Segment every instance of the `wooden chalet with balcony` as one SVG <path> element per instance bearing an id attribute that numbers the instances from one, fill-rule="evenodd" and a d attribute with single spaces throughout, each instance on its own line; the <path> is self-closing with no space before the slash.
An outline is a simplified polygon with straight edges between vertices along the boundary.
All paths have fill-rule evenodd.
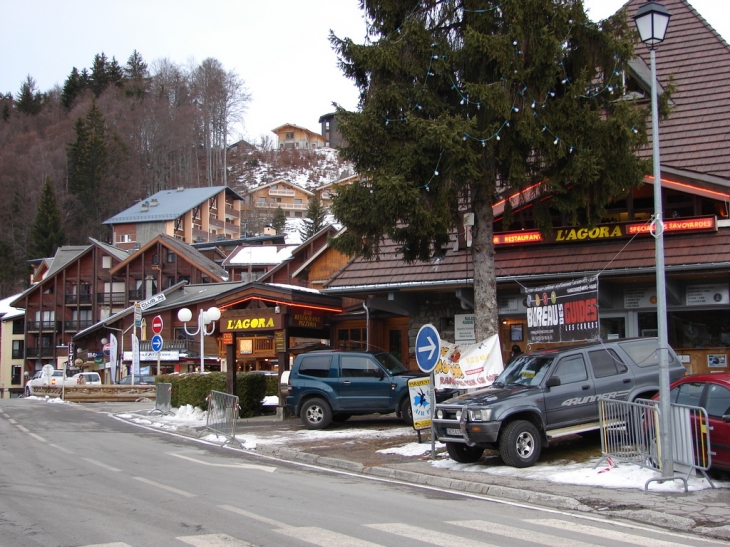
<path id="1" fill-rule="evenodd" d="M 323 148 L 327 145 L 325 137 L 310 130 L 296 125 L 287 123 L 271 130 L 277 135 L 279 149 L 293 149 L 308 150 Z"/>
<path id="2" fill-rule="evenodd" d="M 314 193 L 282 179 L 279 179 L 252 190 L 244 195 L 244 209 L 263 211 L 273 215 L 277 208 L 281 208 L 287 217 L 296 218 L 304 218 L 309 201 L 314 195 Z"/>

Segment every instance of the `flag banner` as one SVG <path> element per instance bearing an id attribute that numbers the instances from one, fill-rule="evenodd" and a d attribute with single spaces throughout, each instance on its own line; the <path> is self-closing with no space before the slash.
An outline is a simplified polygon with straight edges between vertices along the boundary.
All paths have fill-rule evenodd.
<path id="1" fill-rule="evenodd" d="M 117 371 L 118 349 L 118 340 L 114 334 L 110 334 L 109 343 L 109 358 L 111 378 L 111 383 L 115 383 L 117 380 Z"/>
<path id="2" fill-rule="evenodd" d="M 600 335 L 598 309 L 598 277 L 590 277 L 539 287 L 522 289 L 526 295 L 528 340 L 529 344 L 579 341 L 595 339 Z"/>
<path id="3" fill-rule="evenodd" d="M 480 343 L 471 345 L 454 344 L 441 340 L 441 356 L 434 370 L 436 388 L 471 389 L 486 387 L 491 384 L 503 369 L 503 364 L 498 335 L 494 335 Z"/>

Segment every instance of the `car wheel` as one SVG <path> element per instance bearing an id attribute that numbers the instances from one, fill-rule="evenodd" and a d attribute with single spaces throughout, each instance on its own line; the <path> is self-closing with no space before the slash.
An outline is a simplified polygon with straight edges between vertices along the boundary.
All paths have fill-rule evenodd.
<path id="1" fill-rule="evenodd" d="M 336 423 L 341 423 L 346 421 L 353 415 L 349 414 L 343 413 L 339 413 L 333 415 L 332 421 Z"/>
<path id="2" fill-rule="evenodd" d="M 410 403 L 410 399 L 407 397 L 403 399 L 400 405 L 400 415 L 405 424 L 409 426 L 413 426 L 413 417 L 412 408 Z"/>
<path id="3" fill-rule="evenodd" d="M 332 418 L 332 412 L 329 406 L 324 400 L 318 398 L 314 398 L 307 401 L 302 408 L 301 413 L 301 420 L 304 426 L 308 429 L 323 429 L 330 425 Z"/>
<path id="4" fill-rule="evenodd" d="M 483 456 L 484 448 L 476 446 L 472 447 L 462 443 L 447 443 L 446 444 L 447 451 L 451 459 L 459 463 L 475 463 Z"/>
<path id="5" fill-rule="evenodd" d="M 533 423 L 525 420 L 517 420 L 508 424 L 501 435 L 499 443 L 500 450 L 500 454 L 505 464 L 513 467 L 520 468 L 530 467 L 535 464 L 539 457 L 541 452 L 541 439 L 538 430 Z"/>

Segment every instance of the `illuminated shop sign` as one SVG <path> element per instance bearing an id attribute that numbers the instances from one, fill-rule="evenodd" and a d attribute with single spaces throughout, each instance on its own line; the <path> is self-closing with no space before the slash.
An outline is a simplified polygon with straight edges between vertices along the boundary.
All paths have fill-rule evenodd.
<path id="1" fill-rule="evenodd" d="M 551 235 L 544 235 L 536 230 L 531 230 L 515 232 L 506 232 L 495 234 L 493 240 L 495 246 L 514 245 L 537 243 L 549 243 L 580 242 L 598 240 L 606 240 L 630 237 L 638 235 L 650 235 L 652 226 L 647 222 L 625 222 L 598 226 L 591 228 L 570 227 L 556 228 Z M 716 217 L 712 216 L 680 219 L 670 219 L 664 221 L 664 233 L 678 233 L 716 231 L 717 227 Z"/>
<path id="2" fill-rule="evenodd" d="M 282 329 L 282 315 L 276 314 L 273 310 L 263 309 L 258 310 L 232 310 L 225 312 L 220 322 L 221 328 L 221 332 L 243 332 Z"/>

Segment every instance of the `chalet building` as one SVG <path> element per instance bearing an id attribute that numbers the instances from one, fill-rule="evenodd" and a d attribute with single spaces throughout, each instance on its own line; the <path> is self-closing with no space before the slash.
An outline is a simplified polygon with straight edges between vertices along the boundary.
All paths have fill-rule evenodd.
<path id="1" fill-rule="evenodd" d="M 129 256 L 125 251 L 89 238 L 90 245 L 60 247 L 51 261 L 41 261 L 34 284 L 11 302 L 10 306 L 25 310 L 24 355 L 24 371 L 31 375 L 45 364 L 58 365 L 59 361 L 67 359 L 68 345 L 73 335 L 110 315 L 114 306 L 113 297 L 114 277 L 110 271 Z"/>
<path id="2" fill-rule="evenodd" d="M 346 256 L 328 246 L 329 238 L 337 237 L 338 231 L 334 226 L 328 225 L 313 236 L 291 250 L 289 258 L 283 261 L 259 279 L 263 282 L 282 284 L 315 289 L 321 289 L 324 283 L 346 264 L 348 260 Z"/>
<path id="3" fill-rule="evenodd" d="M 669 120 L 661 120 L 661 182 L 650 177 L 609 210 L 604 224 L 593 228 L 570 226 L 557 211 L 553 217 L 553 237 L 544 236 L 536 230 L 532 215 L 534 202 L 529 194 L 511 196 L 514 222 L 508 226 L 503 220 L 504 200 L 494 205 L 497 286 L 502 352 L 506 359 L 513 344 L 524 350 L 541 346 L 528 338 L 527 314 L 529 289 L 573 279 L 597 277 L 599 333 L 602 340 L 657 334 L 655 243 L 647 228 L 654 209 L 652 184 L 662 184 L 669 341 L 691 373 L 726 369 L 730 345 L 730 307 L 728 269 L 730 262 L 730 142 L 730 101 L 725 100 L 730 76 L 730 47 L 685 0 L 664 1 L 672 16 L 666 36 L 657 53 L 658 81 L 666 85 L 672 76 L 677 87 Z M 414 349 L 415 337 L 422 324 L 433 323 L 445 340 L 455 341 L 455 325 L 461 316 L 473 313 L 473 270 L 470 245 L 470 228 L 468 220 L 453 237 L 451 244 L 426 263 L 405 264 L 395 244 L 386 241 L 377 263 L 356 258 L 325 284 L 325 294 L 363 299 L 370 315 L 351 322 L 353 329 L 369 327 L 387 350 L 406 343 L 410 365 L 415 366 Z M 636 96 L 650 98 L 649 49 L 641 43 L 636 45 L 637 58 L 632 60 L 629 87 Z M 339 329 L 332 344 L 346 347 L 347 337 L 363 339 L 363 334 Z M 626 8 L 631 17 L 643 0 L 631 0 Z M 399 318 L 404 320 L 399 331 L 388 323 Z M 651 144 L 639 154 L 650 158 Z"/>
<path id="4" fill-rule="evenodd" d="M 325 140 L 325 146 L 333 148 L 346 146 L 346 142 L 342 137 L 339 131 L 337 122 L 335 118 L 335 113 L 333 112 L 320 116 L 319 121 L 321 128 L 321 134 Z"/>
<path id="5" fill-rule="evenodd" d="M 292 124 L 285 124 L 271 130 L 277 135 L 279 149 L 291 149 L 310 150 L 322 148 L 326 146 L 326 138 L 308 129 Z"/>
<path id="6" fill-rule="evenodd" d="M 241 238 L 241 205 L 243 198 L 228 186 L 217 187 L 181 188 L 161 191 L 103 222 L 112 228 L 112 243 L 121 249 L 130 250 L 138 249 L 160 234 L 165 234 L 187 243 L 206 242 Z"/>
<path id="7" fill-rule="evenodd" d="M 221 263 L 228 273 L 230 280 L 235 281 L 250 282 L 258 280 L 271 270 L 290 258 L 293 250 L 298 245 L 240 245 Z"/>
<path id="8" fill-rule="evenodd" d="M 273 215 L 277 208 L 281 208 L 287 217 L 296 218 L 304 218 L 309 200 L 313 197 L 314 193 L 282 179 L 280 179 L 254 189 L 244 195 L 243 201 L 245 209 L 258 211 Z"/>
<path id="9" fill-rule="evenodd" d="M 18 397 L 23 393 L 24 380 L 28 377 L 24 375 L 25 341 L 25 310 L 14 308 L 8 304 L 16 299 L 17 295 L 0 300 L 0 398 Z"/>
<path id="10" fill-rule="evenodd" d="M 135 302 L 148 299 L 159 292 L 181 282 L 190 284 L 209 283 L 219 283 L 228 280 L 228 274 L 222 266 L 204 256 L 193 247 L 167 235 L 159 235 L 133 254 L 115 266 L 110 272 L 115 278 L 112 295 L 112 300 L 121 306 L 114 311 L 120 311 Z"/>
<path id="11" fill-rule="evenodd" d="M 329 210 L 332 202 L 332 198 L 337 195 L 338 187 L 352 184 L 360 180 L 361 176 L 357 174 L 353 175 L 347 176 L 336 181 L 317 186 L 313 191 L 318 197 L 324 206 Z"/>

